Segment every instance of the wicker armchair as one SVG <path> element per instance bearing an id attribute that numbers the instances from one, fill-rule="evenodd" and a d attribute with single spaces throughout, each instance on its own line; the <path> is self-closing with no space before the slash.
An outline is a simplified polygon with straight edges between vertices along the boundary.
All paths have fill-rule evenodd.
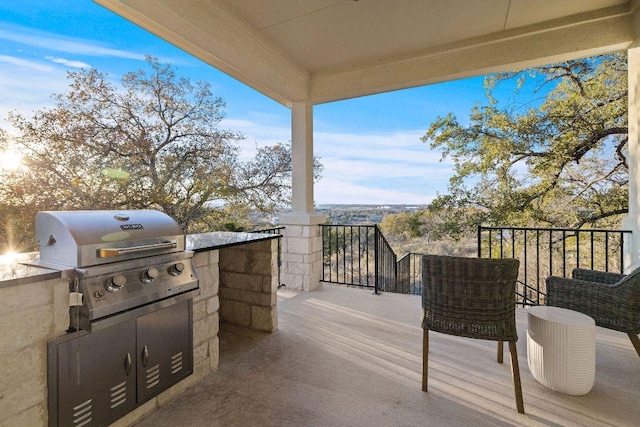
<path id="1" fill-rule="evenodd" d="M 640 357 L 640 339 L 638 335 L 640 331 L 640 267 L 628 275 L 581 269 L 574 269 L 572 273 L 572 279 L 551 276 L 546 279 L 547 293 L 546 305 L 561 307 L 581 312 L 593 318 L 598 326 L 622 332 L 627 333 L 636 351 Z"/>
<path id="2" fill-rule="evenodd" d="M 428 367 L 429 330 L 446 334 L 479 339 L 498 341 L 498 362 L 503 363 L 503 341 L 508 341 L 510 353 L 517 411 L 524 414 L 524 408 L 516 347 L 517 336 L 515 316 L 515 286 L 518 274 L 519 261 L 515 259 L 490 259 L 427 255 L 423 255 L 422 303 L 423 311 L 423 362 L 422 391 L 427 391 Z"/>

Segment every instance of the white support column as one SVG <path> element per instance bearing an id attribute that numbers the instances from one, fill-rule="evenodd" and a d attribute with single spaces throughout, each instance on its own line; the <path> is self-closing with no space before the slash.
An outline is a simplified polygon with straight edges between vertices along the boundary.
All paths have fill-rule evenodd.
<path id="1" fill-rule="evenodd" d="M 280 214 L 280 224 L 286 227 L 283 231 L 281 282 L 289 288 L 310 291 L 315 289 L 319 286 L 322 272 L 322 240 L 321 231 L 318 225 L 327 220 L 325 216 L 314 213 L 313 184 L 313 106 L 309 103 L 301 102 L 292 104 L 292 212 Z"/>
<path id="2" fill-rule="evenodd" d="M 306 214 L 313 211 L 313 106 L 306 103 L 293 103 L 292 108 L 292 200 L 292 213 Z"/>
<path id="3" fill-rule="evenodd" d="M 629 212 L 622 224 L 622 228 L 632 230 L 633 234 L 626 237 L 624 250 L 626 255 L 624 260 L 627 272 L 629 272 L 640 265 L 640 222 L 640 197 L 638 193 L 640 186 L 640 143 L 639 139 L 640 121 L 640 48 L 628 49 L 628 157 L 627 161 L 629 174 Z"/>

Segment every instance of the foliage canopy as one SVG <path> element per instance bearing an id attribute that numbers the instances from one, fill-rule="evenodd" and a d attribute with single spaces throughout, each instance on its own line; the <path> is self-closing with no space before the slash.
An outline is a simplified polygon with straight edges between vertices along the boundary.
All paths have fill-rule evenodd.
<path id="1" fill-rule="evenodd" d="M 454 161 L 455 169 L 447 194 L 437 196 L 430 208 L 447 218 L 443 226 L 447 233 L 464 233 L 481 223 L 489 225 L 576 227 L 590 226 L 617 227 L 628 208 L 627 134 L 627 72 L 626 53 L 617 53 L 537 67 L 517 72 L 500 73 L 484 78 L 489 100 L 487 104 L 472 109 L 468 124 L 461 124 L 453 114 L 436 118 L 422 139 Z M 492 95 L 499 85 L 513 83 L 517 91 L 525 85 L 533 85 L 542 98 L 528 105 L 514 104 L 500 107 Z"/>
<path id="2" fill-rule="evenodd" d="M 0 239 L 24 250 L 33 249 L 33 220 L 38 210 L 119 209 L 159 209 L 171 216 L 189 232 L 209 231 L 213 229 L 238 229 L 245 226 L 250 210 L 270 212 L 290 201 L 291 151 L 288 143 L 258 148 L 254 159 L 241 162 L 239 144 L 245 137 L 237 132 L 219 128 L 224 115 L 225 102 L 213 94 L 209 82 L 194 82 L 178 76 L 173 66 L 148 56 L 146 69 L 124 74 L 118 86 L 105 74 L 93 69 L 68 73 L 70 84 L 65 93 L 53 95 L 56 106 L 39 110 L 30 118 L 15 112 L 8 117 L 17 133 L 12 144 L 22 153 L 23 168 L 1 171 L 0 213 L 14 231 L 3 230 Z M 6 135 L 0 135 L 0 144 L 8 145 Z"/>

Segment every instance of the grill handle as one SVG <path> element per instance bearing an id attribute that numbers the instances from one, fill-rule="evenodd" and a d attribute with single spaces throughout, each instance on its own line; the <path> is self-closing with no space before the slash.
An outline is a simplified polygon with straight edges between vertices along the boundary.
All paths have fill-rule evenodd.
<path id="1" fill-rule="evenodd" d="M 175 241 L 168 241 L 168 242 L 146 245 L 130 247 L 120 248 L 103 248 L 99 249 L 98 253 L 100 258 L 104 258 L 115 257 L 128 254 L 144 252 L 161 249 L 176 248 L 178 243 Z"/>
<path id="2" fill-rule="evenodd" d="M 127 354 L 125 358 L 125 371 L 127 376 L 129 375 L 132 369 L 132 358 L 130 353 L 127 353 Z"/>
<path id="3" fill-rule="evenodd" d="M 142 359 L 143 366 L 147 367 L 145 366 L 148 364 L 149 358 L 149 354 L 148 347 L 145 345 L 143 348 L 141 357 Z"/>

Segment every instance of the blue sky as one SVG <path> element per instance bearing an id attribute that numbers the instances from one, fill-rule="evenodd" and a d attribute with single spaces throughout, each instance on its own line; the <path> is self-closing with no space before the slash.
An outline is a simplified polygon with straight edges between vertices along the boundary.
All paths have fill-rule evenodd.
<path id="1" fill-rule="evenodd" d="M 26 114 L 51 104 L 50 94 L 64 92 L 68 84 L 65 72 L 94 67 L 118 80 L 122 74 L 143 67 L 145 53 L 176 65 L 179 75 L 210 82 L 215 94 L 223 98 L 227 105 L 226 118 L 221 127 L 244 133 L 243 156 L 251 156 L 255 146 L 290 141 L 290 110 L 89 0 L 15 0 L 0 3 L 0 123 L 3 128 L 10 129 L 4 120 L 11 109 Z M 440 153 L 431 151 L 420 139 L 435 117 L 452 112 L 464 123 L 473 105 L 485 102 L 482 77 L 464 80 L 315 106 L 314 111 L 314 150 L 324 167 L 321 181 L 315 185 L 315 200 L 318 205 L 333 203 L 394 204 L 427 204 L 439 193 L 446 193 L 448 180 L 452 174 L 452 163 L 440 161 Z"/>

